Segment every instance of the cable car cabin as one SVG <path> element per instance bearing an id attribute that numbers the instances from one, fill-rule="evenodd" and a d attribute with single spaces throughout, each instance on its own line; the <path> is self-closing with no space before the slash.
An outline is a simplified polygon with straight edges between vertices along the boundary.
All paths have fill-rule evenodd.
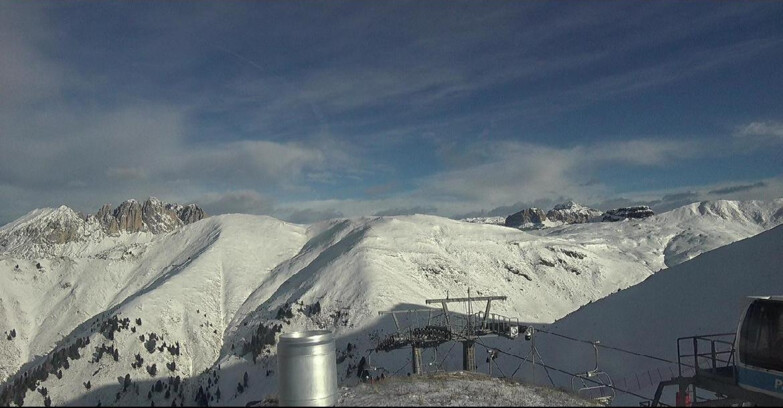
<path id="1" fill-rule="evenodd" d="M 737 385 L 748 390 L 759 392 L 783 399 L 783 296 L 770 296 L 768 297 L 751 297 L 738 327 L 735 350 Z"/>
<path id="2" fill-rule="evenodd" d="M 747 403 L 758 406 L 783 406 L 783 296 L 767 296 L 763 297 L 748 297 L 735 332 L 677 338 L 679 375 L 669 380 L 661 381 L 650 404 L 659 407 L 664 388 L 675 385 L 678 389 L 676 394 L 677 406 L 688 406 L 743 405 Z M 702 392 L 701 399 L 697 398 L 697 389 L 711 391 L 706 396 Z M 690 377 L 683 374 L 687 371 L 693 372 Z"/>

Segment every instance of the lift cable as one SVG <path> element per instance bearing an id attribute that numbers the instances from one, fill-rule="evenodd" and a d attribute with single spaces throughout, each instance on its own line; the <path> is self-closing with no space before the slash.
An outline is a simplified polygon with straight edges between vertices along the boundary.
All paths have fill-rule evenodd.
<path id="1" fill-rule="evenodd" d="M 556 333 L 536 328 L 537 332 L 549 334 L 558 337 L 577 342 L 594 345 L 598 347 L 604 348 L 633 355 L 647 358 L 672 364 L 681 365 L 692 368 L 694 367 L 684 362 L 679 362 L 642 353 L 627 350 L 616 347 L 610 346 L 592 341 L 580 339 Z"/>
<path id="2" fill-rule="evenodd" d="M 455 346 L 456 346 L 457 342 L 453 342 L 452 346 L 451 347 L 447 353 L 445 355 L 438 366 L 440 368 L 442 368 L 446 360 L 449 356 Z"/>
<path id="3" fill-rule="evenodd" d="M 584 378 L 584 380 L 594 383 L 600 386 L 604 386 L 615 390 L 621 392 L 649 401 L 651 398 L 635 393 L 631 391 L 625 390 L 612 385 L 605 384 L 598 381 L 593 380 L 589 378 Z M 538 364 L 546 369 L 550 369 L 572 377 L 576 376 L 576 374 L 554 367 L 541 363 L 537 362 L 534 364 Z M 500 353 L 525 361 L 532 361 L 524 357 L 520 356 L 516 354 L 510 353 L 500 349 L 495 349 Z M 489 347 L 484 344 L 477 338 L 475 341 L 485 347 Z"/>
<path id="4" fill-rule="evenodd" d="M 410 361 L 412 360 L 408 359 L 407 360 L 402 366 L 392 373 L 392 375 L 396 375 L 398 373 L 409 364 L 412 362 Z"/>

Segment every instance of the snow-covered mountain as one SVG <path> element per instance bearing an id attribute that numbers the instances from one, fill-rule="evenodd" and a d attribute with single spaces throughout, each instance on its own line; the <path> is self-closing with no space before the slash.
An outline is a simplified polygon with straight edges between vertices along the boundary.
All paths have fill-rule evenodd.
<path id="1" fill-rule="evenodd" d="M 590 302 L 639 283 L 657 271 L 713 249 L 783 223 L 782 199 L 765 202 L 728 202 L 698 203 L 642 220 L 567 225 L 531 233 L 500 226 L 473 224 L 432 216 L 365 217 L 333 220 L 307 226 L 286 223 L 269 217 L 244 215 L 213 216 L 158 234 L 148 231 L 107 233 L 101 223 L 83 219 L 67 207 L 34 211 L 0 230 L 0 329 L 11 339 L 0 339 L 0 378 L 5 381 L 0 404 L 23 398 L 26 404 L 42 404 L 48 396 L 53 404 L 160 404 L 204 402 L 236 405 L 259 400 L 276 389 L 274 340 L 279 332 L 321 327 L 337 330 L 340 381 L 355 381 L 358 364 L 377 339 L 389 330 L 392 322 L 377 315 L 380 310 L 420 307 L 427 298 L 465 295 L 469 287 L 474 295 L 505 294 L 509 300 L 493 304 L 493 311 L 529 322 L 550 323 Z M 399 354 L 372 355 L 375 365 L 399 366 Z"/>
<path id="2" fill-rule="evenodd" d="M 65 256 L 71 253 L 77 254 L 97 248 L 114 248 L 118 242 L 114 237 L 118 237 L 122 233 L 144 232 L 154 234 L 170 232 L 184 225 L 196 222 L 208 216 L 202 209 L 194 204 L 184 205 L 163 203 L 155 197 L 151 197 L 142 204 L 132 199 L 126 201 L 112 211 L 111 204 L 106 204 L 95 214 L 84 217 L 68 207 L 37 209 L 0 228 L 0 253 L 26 258 L 53 256 Z M 143 240 L 152 238 L 143 234 L 134 238 Z"/>

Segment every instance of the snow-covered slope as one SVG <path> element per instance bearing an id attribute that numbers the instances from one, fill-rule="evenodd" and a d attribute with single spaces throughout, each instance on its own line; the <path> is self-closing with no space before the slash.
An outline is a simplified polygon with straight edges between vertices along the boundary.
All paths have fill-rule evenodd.
<path id="1" fill-rule="evenodd" d="M 274 346 L 263 341 L 278 332 L 318 327 L 336 328 L 341 361 L 338 367 L 341 380 L 356 378 L 356 365 L 391 321 L 377 317 L 380 310 L 420 307 L 427 298 L 465 295 L 469 287 L 474 295 L 505 294 L 509 300 L 492 305 L 495 312 L 531 322 L 549 323 L 584 305 L 642 281 L 655 272 L 688 257 L 755 234 L 782 222 L 783 199 L 770 202 L 696 204 L 643 220 L 565 226 L 534 234 L 500 226 L 471 224 L 433 216 L 369 217 L 328 221 L 308 226 L 289 224 L 268 217 L 233 215 L 210 217 L 167 233 L 124 232 L 112 237 L 93 230 L 60 243 L 55 238 L 36 248 L 50 229 L 50 218 L 66 224 L 73 216 L 67 207 L 35 212 L 1 229 L 0 234 L 7 239 L 0 251 L 0 331 L 18 333 L 11 341 L 0 338 L 0 378 L 29 371 L 31 379 L 44 362 L 61 366 L 64 353 L 79 349 L 80 360 L 71 358 L 61 377 L 50 375 L 37 386 L 46 388 L 53 403 L 148 404 L 148 394 L 157 404 L 194 403 L 200 386 L 213 400 L 210 404 L 240 404 L 261 399 L 276 389 Z M 378 355 L 378 364 L 399 365 L 399 354 Z M 43 393 L 27 391 L 26 403 L 43 404 Z M 247 371 L 251 387 L 238 387 Z M 130 384 L 126 389 L 120 382 L 127 373 Z M 161 392 L 149 391 L 161 379 Z M 177 375 L 184 384 L 173 389 Z M 218 386 L 222 392 L 219 402 L 215 397 Z"/>
<path id="2" fill-rule="evenodd" d="M 639 284 L 586 306 L 551 325 L 546 330 L 583 339 L 600 340 L 603 344 L 677 361 L 677 337 L 735 332 L 746 296 L 765 295 L 779 295 L 783 290 L 783 225 L 758 235 L 703 254 L 696 258 L 656 274 Z M 670 373 L 668 365 L 664 362 L 634 356 L 607 349 L 600 349 L 600 366 L 613 377 L 616 384 L 651 398 L 660 377 L 656 373 Z M 549 335 L 540 334 L 539 349 L 547 364 L 573 372 L 585 371 L 593 364 L 591 347 Z M 624 380 L 641 376 L 641 382 Z M 648 380 L 647 372 L 652 372 L 653 381 Z M 625 399 L 625 403 L 636 404 L 633 400 Z M 558 378 L 567 382 L 569 378 Z"/>
<path id="3" fill-rule="evenodd" d="M 506 217 L 502 216 L 492 216 L 490 217 L 471 217 L 460 219 L 460 221 L 477 224 L 503 225 L 504 225 Z"/>
<path id="4" fill-rule="evenodd" d="M 690 259 L 702 253 L 757 234 L 763 231 L 783 223 L 783 198 L 769 201 L 708 201 L 691 204 L 641 220 L 632 219 L 611 223 L 579 224 L 559 227 L 531 232 L 541 236 L 562 238 L 589 246 L 618 246 L 630 256 L 645 261 L 656 270 L 675 265 Z"/>

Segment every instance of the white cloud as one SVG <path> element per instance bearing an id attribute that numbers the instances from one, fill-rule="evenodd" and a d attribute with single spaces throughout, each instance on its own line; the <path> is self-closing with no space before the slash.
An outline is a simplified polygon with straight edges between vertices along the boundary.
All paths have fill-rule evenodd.
<path id="1" fill-rule="evenodd" d="M 775 121 L 755 121 L 757 122 L 752 122 L 738 128 L 735 134 L 736 137 L 744 141 L 765 142 L 783 142 L 783 123 Z"/>
<path id="2" fill-rule="evenodd" d="M 275 208 L 274 203 L 274 199 L 264 196 L 257 192 L 252 190 L 238 190 L 221 193 L 208 193 L 198 197 L 195 201 L 210 214 L 217 214 L 236 213 L 266 215 L 273 213 Z"/>
<path id="3" fill-rule="evenodd" d="M 584 202 L 593 201 L 612 193 L 606 182 L 596 181 L 596 171 L 609 166 L 660 166 L 675 160 L 700 154 L 695 143 L 666 140 L 659 141 L 641 139 L 612 143 L 574 146 L 560 148 L 528 143 L 506 142 L 466 146 L 457 152 L 444 153 L 454 168 L 421 179 L 418 190 L 413 194 L 441 210 L 456 209 L 455 201 L 472 203 L 474 208 L 493 208 L 520 201 L 529 201 L 545 198 L 572 197 Z M 467 154 L 471 156 L 471 160 L 458 158 Z"/>

